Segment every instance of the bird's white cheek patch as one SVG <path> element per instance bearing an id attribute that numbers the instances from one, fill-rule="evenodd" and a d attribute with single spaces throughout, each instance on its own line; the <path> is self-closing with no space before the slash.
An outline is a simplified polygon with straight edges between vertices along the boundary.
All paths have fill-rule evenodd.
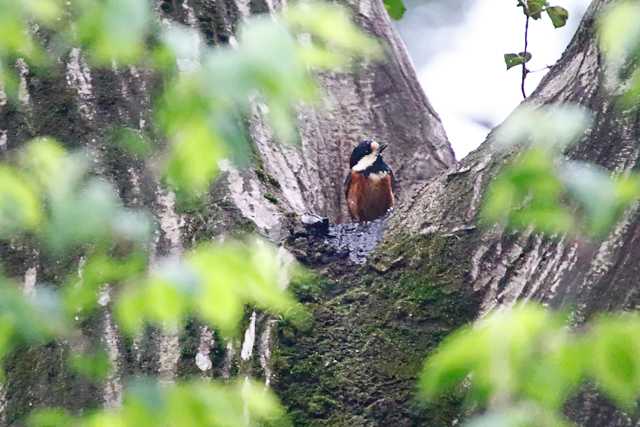
<path id="1" fill-rule="evenodd" d="M 374 152 L 367 155 L 360 159 L 356 165 L 351 169 L 354 171 L 359 172 L 363 171 L 374 164 L 377 159 L 377 152 Z"/>

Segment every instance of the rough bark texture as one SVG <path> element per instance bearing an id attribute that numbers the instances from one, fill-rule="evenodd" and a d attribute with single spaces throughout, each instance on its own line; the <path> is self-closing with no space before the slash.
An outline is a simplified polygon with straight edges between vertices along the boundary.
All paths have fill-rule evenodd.
<path id="1" fill-rule="evenodd" d="M 0 391 L 1 422 L 16 425 L 33 407 L 62 406 L 78 411 L 97 406 L 118 404 L 125 376 L 150 373 L 167 379 L 193 375 L 222 378 L 240 373 L 263 377 L 280 394 L 296 425 L 368 426 L 373 425 L 452 425 L 460 415 L 459 403 L 452 398 L 434 406 L 421 406 L 414 401 L 415 379 L 425 356 L 453 329 L 499 305 L 510 305 L 519 300 L 537 300 L 554 307 L 574 305 L 577 324 L 599 311 L 638 306 L 637 265 L 640 230 L 637 206 L 632 207 L 606 240 L 596 243 L 476 228 L 476 218 L 483 191 L 512 154 L 492 150 L 492 138 L 456 166 L 441 123 L 419 87 L 409 59 L 379 0 L 361 0 L 351 4 L 360 25 L 389 45 L 389 62 L 372 64 L 348 74 L 326 74 L 319 77 L 326 92 L 322 106 L 299 111 L 300 146 L 275 145 L 257 104 L 248 129 L 256 148 L 257 161 L 249 170 L 239 171 L 230 166 L 212 190 L 203 209 L 177 213 L 173 195 L 160 188 L 141 159 L 132 158 L 108 143 L 107 129 L 122 124 L 150 134 L 150 109 L 155 81 L 151 74 L 138 68 L 91 70 L 78 49 L 70 52 L 53 72 L 42 76 L 17 63 L 22 76 L 21 104 L 17 106 L 0 101 L 0 148 L 5 156 L 35 135 L 53 135 L 71 147 L 86 147 L 95 155 L 97 172 L 114 181 L 127 205 L 150 207 L 160 225 L 153 256 L 178 254 L 196 242 L 239 231 L 252 229 L 283 243 L 318 275 L 293 287 L 312 313 L 308 323 L 297 326 L 256 313 L 249 314 L 243 341 L 225 343 L 196 321 L 170 335 L 151 330 L 132 341 L 121 337 L 107 307 L 81 325 L 83 336 L 70 342 L 17 351 L 7 362 L 8 380 Z M 636 168 L 638 157 L 638 114 L 617 110 L 607 89 L 594 34 L 593 17 L 609 0 L 594 0 L 569 48 L 528 102 L 535 104 L 577 102 L 595 111 L 595 123 L 569 156 L 597 163 L 615 172 Z M 332 225 L 327 236 L 317 237 L 288 214 L 317 213 L 339 223 L 346 219 L 341 185 L 351 148 L 362 137 L 374 137 L 391 145 L 387 156 L 398 177 L 401 203 L 391 217 L 368 225 Z M 210 44 L 228 43 L 239 22 L 251 13 L 270 13 L 283 5 L 273 1 L 156 0 L 158 18 L 198 27 Z M 79 269 L 80 255 L 51 260 L 25 244 L 9 243 L 0 246 L 0 253 L 8 274 L 23 279 L 26 287 L 60 282 L 65 273 Z M 116 370 L 103 385 L 85 383 L 65 369 L 64 355 L 100 343 L 107 348 Z M 593 392 L 586 391 L 567 407 L 571 417 L 584 426 L 632 426 L 638 421 L 615 410 Z"/>
<path id="2" fill-rule="evenodd" d="M 300 424 L 343 425 L 454 425 L 460 416 L 458 402 L 449 400 L 434 407 L 419 407 L 412 403 L 416 374 L 425 355 L 453 328 L 495 308 L 528 300 L 539 301 L 549 306 L 572 308 L 574 323 L 580 324 L 601 310 L 635 309 L 638 305 L 637 265 L 638 205 L 632 206 L 604 241 L 575 241 L 562 237 L 548 238 L 532 232 L 509 233 L 499 228 L 485 229 L 477 227 L 477 215 L 486 186 L 515 153 L 495 150 L 492 134 L 482 146 L 450 170 L 428 182 L 390 217 L 384 237 L 363 268 L 351 271 L 328 269 L 326 291 L 306 296 L 317 320 L 310 332 L 281 330 L 279 352 L 282 362 L 276 387 L 299 416 Z M 577 103 L 594 111 L 594 123 L 577 145 L 567 153 L 573 159 L 594 162 L 618 174 L 638 167 L 638 111 L 623 111 L 615 105 L 615 88 L 608 87 L 595 33 L 594 17 L 612 1 L 594 0 L 574 38 L 560 61 L 556 64 L 527 103 L 531 105 Z M 621 413 L 591 389 L 586 389 L 566 407 L 571 418 L 583 426 L 637 426 L 638 416 Z M 316 242 L 302 242 L 314 248 Z"/>
<path id="3" fill-rule="evenodd" d="M 33 136 L 53 135 L 70 148 L 86 148 L 95 159 L 95 172 L 114 182 L 125 205 L 151 209 L 159 225 L 152 252 L 152 264 L 161 256 L 178 255 L 195 243 L 235 232 L 256 231 L 278 241 L 288 236 L 292 215 L 310 212 L 329 217 L 335 223 L 345 219 L 342 185 L 352 147 L 363 138 L 373 138 L 390 143 L 389 153 L 402 189 L 401 200 L 415 187 L 453 164 L 454 158 L 441 123 L 420 88 L 409 59 L 379 0 L 366 0 L 350 3 L 358 23 L 387 46 L 388 62 L 366 65 L 351 73 L 322 74 L 319 78 L 326 93 L 320 105 L 299 109 L 300 146 L 283 146 L 275 143 L 265 122 L 261 104 L 256 104 L 248 123 L 248 132 L 255 146 L 256 162 L 244 171 L 225 163 L 225 172 L 213 187 L 204 205 L 196 210 L 178 211 L 174 195 L 161 187 L 150 171 L 150 164 L 117 148 L 108 140 L 111 128 L 124 126 L 144 132 L 154 144 L 162 144 L 153 134 L 151 106 L 159 82 L 151 72 L 134 67 L 115 67 L 103 71 L 89 66 L 80 49 L 72 49 L 46 74 L 30 69 L 22 60 L 15 64 L 21 78 L 19 104 L 9 103 L 0 90 L 0 155 L 7 157 Z M 224 343 L 214 332 L 192 321 L 185 330 L 166 334 L 153 329 L 132 340 L 126 340 L 119 332 L 108 306 L 79 325 L 82 334 L 69 342 L 54 343 L 44 348 L 19 349 L 6 361 L 7 381 L 0 389 L 0 424 L 20 425 L 31 409 L 47 406 L 61 406 L 76 411 L 119 404 L 126 378 L 132 375 L 156 375 L 166 380 L 192 375 L 223 378 L 245 373 L 271 381 L 271 351 L 276 321 L 258 313 L 248 315 L 245 335 L 235 342 Z M 166 26 L 176 22 L 198 28 L 209 45 L 228 44 L 239 24 L 251 14 L 275 12 L 282 4 L 268 0 L 155 0 L 154 5 L 159 20 Z M 0 245 L 0 255 L 8 275 L 24 282 L 25 288 L 61 283 L 66 275 L 82 271 L 83 254 L 70 254 L 63 259 L 53 259 L 23 242 L 8 242 Z M 86 382 L 65 368 L 67 354 L 99 346 L 106 347 L 115 370 L 103 385 Z M 375 238 L 366 244 L 372 248 Z"/>

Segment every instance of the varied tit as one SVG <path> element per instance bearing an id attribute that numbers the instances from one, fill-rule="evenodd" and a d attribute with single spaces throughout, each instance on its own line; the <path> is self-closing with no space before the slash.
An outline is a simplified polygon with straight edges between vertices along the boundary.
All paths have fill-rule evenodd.
<path id="1" fill-rule="evenodd" d="M 388 147 L 371 140 L 365 140 L 355 147 L 350 158 L 350 170 L 345 182 L 345 193 L 349 212 L 352 219 L 361 222 L 374 220 L 385 215 L 394 204 L 393 183 L 393 172 L 384 161 L 381 154 Z"/>

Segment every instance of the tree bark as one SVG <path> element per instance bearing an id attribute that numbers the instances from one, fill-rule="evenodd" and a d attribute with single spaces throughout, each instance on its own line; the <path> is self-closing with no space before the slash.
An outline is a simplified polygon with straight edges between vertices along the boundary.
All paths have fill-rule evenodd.
<path id="1" fill-rule="evenodd" d="M 300 425 L 455 425 L 462 412 L 455 398 L 422 407 L 413 403 L 417 374 L 425 357 L 449 331 L 498 307 L 508 307 L 520 301 L 537 301 L 551 307 L 570 309 L 576 326 L 603 310 L 635 309 L 638 305 L 637 263 L 639 226 L 638 205 L 633 205 L 604 241 L 572 240 L 563 236 L 546 237 L 532 231 L 511 233 L 499 227 L 479 228 L 476 218 L 487 186 L 507 162 L 517 153 L 517 148 L 507 152 L 495 149 L 493 131 L 484 144 L 458 164 L 431 180 L 397 208 L 388 221 L 384 236 L 362 269 L 326 268 L 322 291 L 304 294 L 316 320 L 309 332 L 285 328 L 280 331 L 278 380 L 275 387 L 290 405 Z M 594 0 L 567 50 L 525 104 L 538 105 L 579 104 L 593 111 L 595 120 L 580 142 L 566 154 L 572 159 L 593 162 L 618 174 L 638 167 L 638 112 L 620 109 L 615 103 L 616 89 L 607 86 L 605 68 L 597 45 L 595 16 L 612 1 Z M 639 416 L 622 413 L 591 389 L 586 389 L 567 405 L 567 414 L 581 426 L 636 426 Z M 317 250 L 317 242 L 305 241 L 300 246 Z M 319 259 L 305 259 L 313 265 Z"/>
<path id="2" fill-rule="evenodd" d="M 23 60 L 15 64 L 20 76 L 20 103 L 11 104 L 0 90 L 0 154 L 7 158 L 33 136 L 52 135 L 71 149 L 84 148 L 93 156 L 95 172 L 114 182 L 126 206 L 150 209 L 159 225 L 152 252 L 152 262 L 162 256 L 179 254 L 196 243 L 239 232 L 255 231 L 279 242 L 288 236 L 292 216 L 313 213 L 329 217 L 334 223 L 346 220 L 342 186 L 352 147 L 363 138 L 373 138 L 390 143 L 394 167 L 401 186 L 400 199 L 405 199 L 413 188 L 453 164 L 454 157 L 439 119 L 420 88 L 403 44 L 393 29 L 380 0 L 363 0 L 349 4 L 359 25 L 387 46 L 388 61 L 363 66 L 351 73 L 329 73 L 318 76 L 325 93 L 321 105 L 299 108 L 299 146 L 286 146 L 275 143 L 258 103 L 248 121 L 248 132 L 254 145 L 257 161 L 249 168 L 240 170 L 225 162 L 223 174 L 212 187 L 203 209 L 179 212 L 174 195 L 158 183 L 148 162 L 127 154 L 109 142 L 110 130 L 122 125 L 148 135 L 152 144 L 161 143 L 153 134 L 152 97 L 159 82 L 151 71 L 131 66 L 108 69 L 92 69 L 80 49 L 72 49 L 45 74 L 33 72 Z M 192 375 L 226 379 L 241 372 L 270 380 L 272 362 L 270 358 L 275 320 L 256 312 L 247 319 L 247 330 L 251 332 L 228 344 L 198 322 L 190 322 L 185 331 L 163 332 L 151 330 L 131 341 L 123 338 L 107 306 L 79 326 L 82 334 L 67 342 L 54 343 L 43 348 L 22 348 L 6 360 L 7 379 L 0 389 L 0 425 L 19 425 L 33 408 L 59 406 L 78 412 L 93 407 L 119 405 L 126 379 L 134 375 L 155 375 L 167 381 Z M 279 1 L 203 0 L 154 0 L 157 18 L 168 26 L 179 23 L 199 29 L 208 45 L 224 45 L 231 40 L 238 25 L 253 13 L 274 13 L 283 6 Z M 11 241 L 0 244 L 0 255 L 8 275 L 24 282 L 26 288 L 62 283 L 66 275 L 82 269 L 81 253 L 54 259 L 26 242 Z M 115 369 L 104 384 L 91 384 L 68 371 L 65 360 L 69 354 L 98 346 L 105 347 Z"/>
<path id="3" fill-rule="evenodd" d="M 84 335 L 73 342 L 17 351 L 6 363 L 7 380 L 0 392 L 0 413 L 4 424 L 17 424 L 34 407 L 61 406 L 77 411 L 97 406 L 118 404 L 125 379 L 131 375 L 157 375 L 169 380 L 194 375 L 221 379 L 243 373 L 265 378 L 281 396 L 296 425 L 450 425 L 461 416 L 460 402 L 450 399 L 426 407 L 414 399 L 416 377 L 427 354 L 452 330 L 498 306 L 533 299 L 554 307 L 574 306 L 577 324 L 599 311 L 635 307 L 638 303 L 634 261 L 640 246 L 634 242 L 640 233 L 637 206 L 632 207 L 604 242 L 572 241 L 562 237 L 546 238 L 533 232 L 517 233 L 478 228 L 475 221 L 485 187 L 514 153 L 495 152 L 491 135 L 483 145 L 457 165 L 439 119 L 420 88 L 406 50 L 393 29 L 380 0 L 361 0 L 350 3 L 359 24 L 388 45 L 388 62 L 365 66 L 351 73 L 332 73 L 319 76 L 325 95 L 321 106 L 299 108 L 299 146 L 276 145 L 256 103 L 248 128 L 259 160 L 245 171 L 226 164 L 224 174 L 212 188 L 203 211 L 177 211 L 173 195 L 157 183 L 144 160 L 132 158 L 109 144 L 107 130 L 119 124 L 151 134 L 151 96 L 156 83 L 152 72 L 135 68 L 90 69 L 79 50 L 71 51 L 50 75 L 37 75 L 18 63 L 22 78 L 21 104 L 17 107 L 0 101 L 0 147 L 5 157 L 33 136 L 53 135 L 71 147 L 85 147 L 96 157 L 96 171 L 114 182 L 127 206 L 150 208 L 160 225 L 154 248 L 155 257 L 178 253 L 196 243 L 241 230 L 254 230 L 282 243 L 318 274 L 311 282 L 293 285 L 310 312 L 309 323 L 295 325 L 256 313 L 246 320 L 249 333 L 241 340 L 225 343 L 203 325 L 191 321 L 185 330 L 167 333 L 151 330 L 131 342 L 121 336 L 107 306 L 80 327 Z M 594 110 L 595 123 L 569 155 L 573 158 L 595 162 L 615 172 L 635 168 L 638 158 L 638 115 L 614 108 L 612 93 L 607 89 L 595 36 L 594 17 L 609 1 L 594 0 L 569 48 L 527 102 L 535 105 L 574 102 Z M 399 180 L 400 204 L 388 219 L 365 225 L 339 224 L 346 221 L 342 184 L 352 146 L 367 136 L 390 144 L 387 157 Z M 155 0 L 158 18 L 197 27 L 212 46 L 229 42 L 239 22 L 254 13 L 272 13 L 282 5 L 275 1 Z M 30 283 L 58 283 L 81 264 L 80 255 L 52 260 L 23 242 L 2 244 L 0 253 L 9 274 Z M 79 379 L 64 367 L 66 354 L 98 343 L 105 346 L 116 369 L 104 384 L 94 385 Z M 583 426 L 632 426 L 637 421 L 615 410 L 594 393 L 586 391 L 567 407 L 570 416 Z M 306 212 L 327 216 L 333 224 L 328 235 L 318 236 L 301 226 L 296 218 Z M 196 364 L 196 356 L 210 358 L 213 368 L 202 371 Z"/>

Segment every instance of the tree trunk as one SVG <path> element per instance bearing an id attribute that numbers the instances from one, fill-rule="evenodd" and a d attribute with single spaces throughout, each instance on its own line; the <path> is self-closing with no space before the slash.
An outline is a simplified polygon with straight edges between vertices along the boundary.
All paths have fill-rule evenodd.
<path id="1" fill-rule="evenodd" d="M 150 208 L 160 225 L 154 248 L 155 257 L 178 253 L 198 242 L 242 230 L 254 230 L 284 244 L 302 261 L 318 273 L 313 283 L 297 284 L 296 290 L 312 316 L 305 326 L 276 321 L 258 312 L 249 317 L 244 341 L 225 342 L 196 321 L 174 334 L 151 330 L 131 342 L 122 338 L 107 306 L 82 326 L 83 336 L 71 342 L 18 351 L 6 362 L 7 380 L 0 392 L 0 410 L 4 424 L 17 424 L 33 407 L 62 406 L 76 411 L 119 402 L 125 377 L 141 374 L 157 375 L 167 380 L 190 375 L 224 378 L 241 373 L 265 378 L 283 399 L 296 425 L 451 425 L 460 415 L 459 401 L 451 400 L 427 407 L 414 402 L 415 380 L 425 356 L 452 330 L 499 305 L 510 305 L 519 300 L 538 300 L 555 307 L 575 306 L 577 323 L 599 310 L 633 308 L 637 303 L 634 269 L 639 227 L 636 205 L 602 244 L 545 238 L 537 234 L 477 229 L 475 222 L 484 189 L 510 155 L 492 150 L 492 137 L 457 166 L 438 117 L 421 90 L 403 45 L 391 25 L 380 0 L 359 0 L 350 4 L 360 25 L 388 45 L 389 59 L 384 64 L 371 64 L 351 73 L 320 75 L 326 93 L 322 105 L 299 109 L 300 146 L 276 145 L 257 104 L 248 126 L 259 160 L 247 171 L 225 165 L 225 172 L 211 190 L 204 210 L 177 212 L 173 196 L 156 182 L 144 161 L 127 156 L 108 143 L 107 130 L 119 124 L 151 134 L 151 96 L 155 81 L 152 73 L 134 67 L 95 71 L 86 64 L 81 51 L 73 50 L 50 75 L 35 75 L 21 61 L 17 65 L 22 77 L 21 104 L 18 108 L 0 101 L 0 148 L 6 155 L 33 136 L 53 135 L 71 147 L 85 147 L 95 156 L 98 172 L 115 182 L 126 205 Z M 573 158 L 591 161 L 616 171 L 634 168 L 640 153 L 637 146 L 638 116 L 614 109 L 605 81 L 594 33 L 593 17 L 609 1 L 594 0 L 569 48 L 528 102 L 535 104 L 576 102 L 594 110 L 596 119 L 585 140 L 569 153 Z M 333 225 L 327 236 L 318 237 L 301 226 L 295 216 L 314 212 L 338 224 L 346 221 L 342 184 L 352 146 L 366 136 L 391 144 L 387 156 L 399 179 L 399 206 L 389 219 L 365 225 Z M 211 45 L 228 43 L 240 21 L 254 13 L 271 13 L 282 5 L 272 1 L 155 0 L 158 17 L 199 28 Z M 81 266 L 80 256 L 52 260 L 25 244 L 13 243 L 0 246 L 2 259 L 10 276 L 24 278 L 25 284 L 60 283 L 65 274 Z M 85 383 L 64 368 L 65 355 L 102 342 L 116 369 L 103 385 Z M 567 409 L 580 425 L 631 426 L 635 421 L 615 411 L 594 393 L 586 392 Z M 212 360 L 212 368 L 196 361 L 196 357 Z"/>
<path id="2" fill-rule="evenodd" d="M 352 147 L 361 139 L 371 137 L 391 144 L 395 169 L 401 186 L 400 199 L 406 198 L 411 189 L 455 163 L 441 123 L 419 86 L 404 46 L 391 25 L 380 0 L 363 0 L 350 4 L 358 23 L 388 46 L 389 62 L 366 65 L 352 73 L 324 74 L 318 77 L 325 93 L 321 106 L 299 108 L 299 146 L 286 146 L 275 143 L 258 104 L 249 120 L 249 132 L 258 160 L 247 170 L 239 170 L 225 162 L 224 173 L 212 188 L 203 210 L 178 212 L 174 195 L 157 182 L 144 159 L 133 158 L 109 142 L 110 129 L 123 125 L 153 137 L 151 103 L 157 78 L 149 71 L 133 67 L 92 70 L 79 49 L 72 50 L 47 74 L 32 72 L 21 59 L 15 64 L 21 78 L 19 105 L 8 103 L 0 87 L 0 154 L 7 157 L 32 137 L 47 135 L 57 138 L 69 148 L 85 148 L 94 157 L 96 172 L 115 183 L 126 206 L 149 208 L 159 224 L 151 259 L 180 253 L 196 243 L 239 231 L 256 231 L 278 242 L 287 237 L 292 214 L 316 213 L 330 218 L 334 223 L 346 220 L 342 185 Z M 224 378 L 241 373 L 270 379 L 270 356 L 275 320 L 255 312 L 247 321 L 245 340 L 226 343 L 204 326 L 192 321 L 185 330 L 167 334 L 153 329 L 130 342 L 120 334 L 107 306 L 80 326 L 83 335 L 68 342 L 53 343 L 45 348 L 20 349 L 6 361 L 7 380 L 0 390 L 0 424 L 18 424 L 35 407 L 60 406 L 76 411 L 120 402 L 125 379 L 133 375 L 156 375 L 166 380 L 189 375 Z M 199 29 L 209 45 L 228 44 L 240 22 L 251 14 L 273 13 L 282 6 L 279 2 L 226 0 L 154 0 L 155 11 L 162 22 L 185 24 Z M 1 244 L 0 252 L 7 274 L 24 282 L 26 288 L 61 283 L 68 273 L 81 270 L 83 259 L 78 253 L 54 260 L 22 241 Z M 104 345 L 115 368 L 105 384 L 95 385 L 82 380 L 65 367 L 67 355 L 97 346 Z"/>
<path id="3" fill-rule="evenodd" d="M 639 304 L 636 261 L 640 248 L 636 240 L 640 234 L 638 205 L 633 205 L 603 242 L 572 240 L 562 236 L 549 238 L 533 232 L 509 233 L 500 228 L 482 229 L 476 224 L 479 209 L 486 186 L 514 154 L 494 149 L 493 132 L 482 146 L 452 168 L 428 182 L 400 206 L 388 220 L 383 238 L 362 268 L 338 268 L 328 263 L 318 291 L 302 294 L 314 314 L 314 325 L 306 331 L 286 326 L 279 331 L 275 388 L 290 406 L 298 425 L 454 425 L 461 415 L 458 401 L 449 399 L 433 405 L 421 406 L 414 403 L 416 377 L 426 355 L 453 329 L 500 306 L 510 306 L 519 301 L 538 301 L 548 306 L 572 309 L 574 322 L 579 325 L 601 310 L 635 309 Z M 592 162 L 618 173 L 636 168 L 640 152 L 637 141 L 640 130 L 637 112 L 624 111 L 614 105 L 614 92 L 608 88 L 595 34 L 594 17 L 611 1 L 594 0 L 568 49 L 526 103 L 532 105 L 577 103 L 594 111 L 594 121 L 581 142 L 568 152 L 570 158 Z M 571 418 L 583 426 L 633 426 L 639 418 L 619 412 L 592 390 L 585 390 L 566 407 Z M 334 250 L 332 246 L 298 238 L 292 244 L 303 254 Z M 326 258 L 304 258 L 313 265 L 323 264 Z"/>

